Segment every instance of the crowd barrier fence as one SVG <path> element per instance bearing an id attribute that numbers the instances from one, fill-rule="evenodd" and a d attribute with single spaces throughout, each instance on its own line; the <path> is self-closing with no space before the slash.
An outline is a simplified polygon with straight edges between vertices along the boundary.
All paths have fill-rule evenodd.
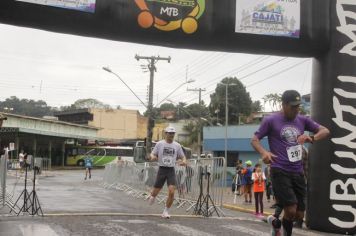
<path id="1" fill-rule="evenodd" d="M 185 208 L 186 212 L 193 210 L 196 204 L 200 194 L 200 177 L 201 179 L 203 194 L 206 195 L 207 185 L 207 178 L 210 178 L 209 194 L 214 204 L 222 214 L 223 193 L 225 186 L 224 176 L 226 176 L 224 168 L 224 157 L 214 157 L 203 159 L 194 159 L 188 160 L 187 166 L 175 166 L 176 180 L 176 192 L 174 201 L 176 208 Z M 106 164 L 103 179 L 103 186 L 108 189 L 113 189 L 125 192 L 135 198 L 147 200 L 153 187 L 159 166 L 157 162 L 136 163 L 127 161 L 119 161 L 115 163 Z M 168 188 L 165 184 L 160 193 L 156 198 L 159 204 L 164 204 L 166 200 Z M 209 175 L 205 174 L 208 171 Z"/>

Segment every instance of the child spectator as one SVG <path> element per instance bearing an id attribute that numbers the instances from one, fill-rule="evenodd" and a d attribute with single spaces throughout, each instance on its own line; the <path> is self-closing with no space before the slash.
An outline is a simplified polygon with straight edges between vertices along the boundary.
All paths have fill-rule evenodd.
<path id="1" fill-rule="evenodd" d="M 255 215 L 259 217 L 262 217 L 263 215 L 263 195 L 265 186 L 265 182 L 266 178 L 264 173 L 262 171 L 261 166 L 260 164 L 256 164 L 255 167 L 255 171 L 252 175 L 253 185 L 254 194 L 255 202 Z"/>
<path id="2" fill-rule="evenodd" d="M 249 160 L 245 162 L 246 166 L 247 167 L 242 170 L 243 178 L 242 185 L 244 185 L 244 190 L 243 190 L 245 198 L 245 204 L 248 203 L 250 203 L 251 205 L 252 200 L 251 202 L 252 195 L 251 190 L 253 182 L 252 179 L 252 174 L 253 170 L 251 166 L 252 166 L 252 162 Z"/>

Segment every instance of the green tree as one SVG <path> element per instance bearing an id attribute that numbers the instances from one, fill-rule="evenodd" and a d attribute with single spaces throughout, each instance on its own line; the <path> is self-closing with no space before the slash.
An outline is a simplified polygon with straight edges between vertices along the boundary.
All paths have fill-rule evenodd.
<path id="1" fill-rule="evenodd" d="M 174 104 L 170 103 L 164 103 L 160 106 L 159 110 L 162 111 L 176 111 L 177 109 Z"/>
<path id="2" fill-rule="evenodd" d="M 184 119 L 188 117 L 188 114 L 186 114 L 185 109 L 186 108 L 184 108 L 187 104 L 183 102 L 179 102 L 176 107 L 177 111 L 176 116 L 177 120 L 179 120 Z"/>
<path id="3" fill-rule="evenodd" d="M 264 102 L 264 104 L 265 106 L 267 102 L 273 111 L 277 111 L 281 109 L 282 99 L 281 100 L 282 95 L 280 94 L 275 93 L 271 93 L 266 95 L 262 98 Z"/>
<path id="4" fill-rule="evenodd" d="M 202 101 L 200 106 L 198 103 L 191 104 L 187 106 L 184 109 L 188 112 L 186 113 L 190 113 L 190 115 L 188 114 L 186 114 L 186 118 L 195 118 L 199 119 L 201 117 L 209 117 L 210 112 L 209 111 L 208 107 L 205 105 L 204 101 Z"/>
<path id="5" fill-rule="evenodd" d="M 89 108 L 93 108 L 108 109 L 112 109 L 112 107 L 111 106 L 100 101 L 96 99 L 90 98 L 86 98 L 88 99 L 79 99 L 69 106 L 63 106 L 59 109 L 64 110 L 71 110 Z"/>
<path id="6" fill-rule="evenodd" d="M 10 98 L 5 99 L 5 101 L 1 102 L 0 103 L 0 109 L 1 111 L 15 114 L 29 116 L 38 117 L 49 116 L 53 115 L 53 108 L 47 105 L 45 101 L 41 100 L 35 101 L 36 100 L 24 99 L 20 99 L 15 96 L 11 96 Z"/>
<path id="7" fill-rule="evenodd" d="M 229 121 L 228 119 L 229 124 L 238 124 L 238 116 L 241 115 L 247 116 L 251 113 L 252 105 L 252 101 L 250 95 L 246 90 L 245 86 L 235 77 L 224 78 L 220 83 L 218 83 L 214 93 L 210 95 L 211 101 L 209 106 L 210 114 L 215 114 L 214 117 L 218 117 L 216 123 L 224 123 L 225 119 L 226 95 L 226 86 L 223 84 L 236 84 L 228 86 L 228 109 L 229 115 L 228 113 Z"/>
<path id="8" fill-rule="evenodd" d="M 187 125 L 183 126 L 183 130 L 187 132 L 189 134 L 188 137 L 189 137 L 187 142 L 186 142 L 182 145 L 191 146 L 193 144 L 197 143 L 198 139 L 199 127 L 197 124 L 197 121 L 189 121 Z"/>
<path id="9" fill-rule="evenodd" d="M 258 112 L 262 111 L 262 107 L 263 108 L 260 102 L 261 101 L 256 100 L 258 101 L 253 101 L 251 105 L 251 112 Z"/>

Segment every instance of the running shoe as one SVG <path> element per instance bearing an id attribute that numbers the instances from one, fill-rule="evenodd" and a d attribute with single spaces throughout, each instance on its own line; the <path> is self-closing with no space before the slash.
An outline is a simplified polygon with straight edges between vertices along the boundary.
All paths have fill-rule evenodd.
<path id="1" fill-rule="evenodd" d="M 282 236 L 281 223 L 281 221 L 277 218 L 272 215 L 271 215 L 267 217 L 267 223 L 271 225 L 272 226 L 271 233 L 272 236 Z"/>
<path id="2" fill-rule="evenodd" d="M 170 217 L 170 216 L 167 210 L 164 210 L 162 214 L 162 218 L 164 218 L 169 219 Z"/>
<path id="3" fill-rule="evenodd" d="M 296 228 L 302 229 L 303 227 L 303 220 L 298 220 L 294 222 L 293 227 Z"/>

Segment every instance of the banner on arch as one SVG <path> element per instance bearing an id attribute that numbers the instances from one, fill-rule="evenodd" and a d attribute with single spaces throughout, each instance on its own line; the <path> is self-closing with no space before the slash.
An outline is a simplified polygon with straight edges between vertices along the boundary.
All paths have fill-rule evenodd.
<path id="1" fill-rule="evenodd" d="M 62 8 L 87 12 L 94 13 L 95 11 L 96 0 L 16 0 L 16 1 L 36 4 L 49 6 Z"/>
<path id="2" fill-rule="evenodd" d="M 235 32 L 239 33 L 260 34 L 265 35 L 280 36 L 298 38 L 300 37 L 300 0 L 236 0 L 236 9 Z"/>

